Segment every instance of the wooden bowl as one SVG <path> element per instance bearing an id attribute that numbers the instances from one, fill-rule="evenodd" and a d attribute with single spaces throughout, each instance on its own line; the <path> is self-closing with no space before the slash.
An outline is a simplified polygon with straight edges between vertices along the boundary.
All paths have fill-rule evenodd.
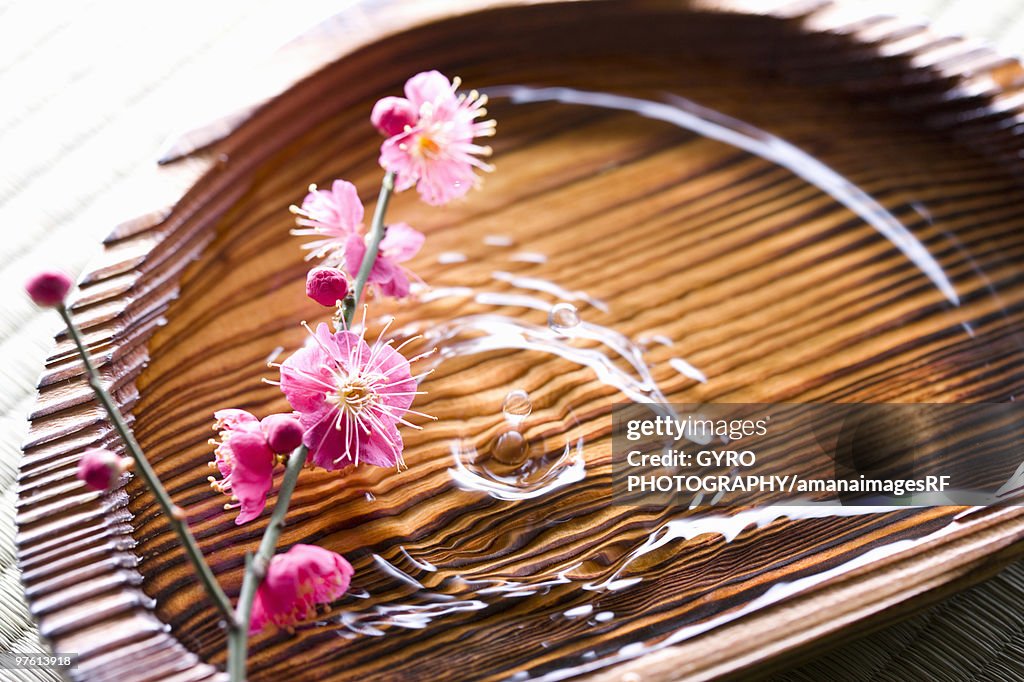
<path id="1" fill-rule="evenodd" d="M 575 299 L 583 319 L 632 337 L 665 335 L 672 347 L 651 344 L 643 357 L 671 401 L 1006 402 L 1019 393 L 1024 254 L 1020 64 L 883 16 L 849 19 L 829 5 L 806 3 L 764 14 L 743 6 L 644 0 L 636 2 L 511 2 L 473 8 L 365 7 L 301 44 L 304 63 L 323 67 L 252 110 L 181 138 L 154 181 L 155 211 L 115 228 L 102 258 L 85 277 L 74 308 L 107 380 L 230 595 L 238 593 L 244 552 L 255 547 L 263 521 L 236 527 L 206 483 L 212 411 L 233 405 L 262 414 L 287 407 L 264 361 L 303 343 L 302 321 L 324 317 L 301 293 L 306 266 L 286 207 L 301 200 L 307 184 L 345 176 L 371 201 L 378 181 L 377 138 L 367 121 L 371 104 L 418 70 L 437 68 L 494 93 L 496 173 L 463 203 L 429 210 L 408 193 L 398 196 L 390 214 L 428 233 L 427 246 L 410 265 L 436 292 L 420 301 L 373 304 L 370 327 L 392 312 L 406 326 L 430 328 L 473 314 L 499 314 L 542 326 L 547 312 L 517 305 L 509 294 Z M 734 529 L 728 511 L 687 515 L 674 526 L 665 510 L 608 505 L 610 407 L 625 397 L 585 365 L 535 351 L 502 350 L 446 360 L 428 381 L 418 408 L 440 418 L 422 432 L 406 431 L 408 471 L 305 472 L 281 543 L 312 542 L 346 554 L 358 571 L 351 593 L 314 624 L 254 640 L 251 680 L 556 679 L 585 674 L 600 680 L 701 678 L 768 669 L 978 581 L 1020 555 L 1024 516 L 1017 508 L 934 508 L 837 516 L 774 510 Z M 18 551 L 31 610 L 56 651 L 81 654 L 77 677 L 84 680 L 199 680 L 216 678 L 224 659 L 224 634 L 150 494 L 135 480 L 107 496 L 88 492 L 73 477 L 83 447 L 116 442 L 82 378 L 67 340 L 62 338 L 43 375 L 20 478 Z M 458 484 L 460 468 L 475 466 L 452 443 L 485 447 L 501 429 L 501 400 L 513 386 L 529 391 L 534 408 L 525 427 L 533 447 L 557 453 L 569 433 L 573 459 L 542 459 L 540 475 L 508 494 Z"/>

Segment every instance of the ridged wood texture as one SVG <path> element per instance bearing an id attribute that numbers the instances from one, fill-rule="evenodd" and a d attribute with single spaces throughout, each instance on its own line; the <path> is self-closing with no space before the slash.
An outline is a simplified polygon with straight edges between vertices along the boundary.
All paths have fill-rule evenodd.
<path id="1" fill-rule="evenodd" d="M 802 3 L 767 15 L 673 2 L 600 2 L 506 7 L 429 23 L 397 37 L 387 37 L 413 19 L 372 13 L 345 38 L 332 33 L 314 58 L 330 64 L 247 117 L 190 136 L 177 152 L 214 144 L 162 172 L 185 187 L 181 197 L 115 229 L 103 260 L 85 278 L 74 308 L 115 395 L 135 421 L 139 437 L 231 595 L 240 584 L 243 552 L 256 546 L 262 523 L 236 528 L 206 484 L 210 414 L 221 406 L 245 407 L 261 414 L 286 407 L 263 363 L 278 345 L 290 352 L 304 339 L 298 321 L 321 315 L 302 295 L 303 264 L 286 206 L 301 199 L 306 184 L 346 176 L 371 200 L 378 178 L 376 139 L 365 118 L 376 96 L 397 91 L 406 75 L 431 66 L 461 75 L 476 88 L 504 84 L 558 85 L 649 97 L 677 93 L 787 139 L 846 176 L 908 226 L 944 268 L 961 298 L 953 307 L 912 264 L 857 216 L 784 169 L 738 150 L 628 113 L 547 104 L 518 106 L 495 100 L 497 172 L 466 203 L 431 211 L 402 194 L 391 210 L 428 234 L 428 248 L 410 266 L 430 284 L 514 293 L 494 269 L 545 278 L 605 300 L 610 312 L 583 307 L 584 317 L 631 335 L 666 334 L 675 346 L 652 349 L 648 359 L 665 394 L 678 401 L 1005 401 L 1024 386 L 1019 360 L 1024 260 L 1020 64 L 882 17 L 838 25 L 828 5 Z M 282 543 L 314 542 L 346 554 L 357 567 L 356 591 L 318 625 L 256 640 L 253 680 L 503 678 L 525 669 L 536 675 L 605 660 L 630 643 L 655 645 L 675 630 L 741 609 L 773 587 L 839 567 L 867 552 L 948 527 L 957 508 L 773 522 L 727 543 L 712 533 L 672 544 L 630 569 L 645 580 L 630 589 L 600 595 L 596 609 L 616 616 L 597 625 L 562 617 L 596 598 L 578 585 L 601 577 L 664 520 L 664 511 L 607 507 L 608 410 L 618 393 L 568 362 L 524 353 L 455 359 L 427 381 L 419 408 L 440 418 L 423 433 L 407 432 L 407 472 L 306 473 Z M 150 496 L 134 481 L 109 496 L 87 492 L 72 476 L 82 448 L 114 440 L 81 377 L 67 340 L 62 338 L 43 378 L 21 475 L 19 553 L 32 610 L 56 650 L 82 653 L 78 678 L 94 680 L 212 679 L 223 660 L 224 636 Z M 1024 514 L 1002 508 L 968 514 L 949 532 L 840 574 L 720 627 L 594 675 L 610 681 L 633 669 L 649 679 L 716 676 L 761 664 L 980 579 L 1019 554 Z M 457 488 L 450 477 L 452 437 L 487 441 L 504 392 L 514 383 L 534 395 L 533 434 L 555 434 L 567 424 L 585 440 L 587 479 L 532 500 L 511 503 Z M 415 600 L 416 589 L 380 569 L 381 559 L 413 574 L 430 591 L 465 601 L 478 585 L 570 577 L 539 594 L 440 616 L 424 629 L 386 627 L 384 636 L 339 637 L 341 615 Z M 375 306 L 373 316 L 393 311 L 401 322 L 428 325 L 491 306 L 444 300 Z M 710 378 L 702 385 L 675 372 L 666 360 L 685 356 Z M 548 254 L 544 264 L 508 260 L 513 250 Z M 445 250 L 466 253 L 467 262 L 442 266 L 435 258 Z M 488 233 L 514 237 L 511 251 L 485 244 Z M 519 310 L 521 318 L 543 324 L 543 312 Z M 438 568 L 424 572 L 405 552 Z"/>

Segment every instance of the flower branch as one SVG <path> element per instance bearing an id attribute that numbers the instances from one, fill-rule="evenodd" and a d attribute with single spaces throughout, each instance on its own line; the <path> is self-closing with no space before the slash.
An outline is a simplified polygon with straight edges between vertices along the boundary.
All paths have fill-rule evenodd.
<path id="1" fill-rule="evenodd" d="M 235 629 L 235 620 L 230 602 L 203 556 L 185 519 L 183 510 L 174 504 L 144 454 L 118 408 L 104 386 L 92 361 L 81 334 L 63 301 L 55 306 L 64 321 L 69 334 L 76 346 L 85 368 L 89 383 L 99 401 L 104 408 L 134 463 L 135 468 L 152 491 L 173 529 L 178 535 L 188 559 L 192 564 L 201 583 L 230 630 Z"/>
<path id="2" fill-rule="evenodd" d="M 227 668 L 231 682 L 245 681 L 250 637 L 270 626 L 289 631 L 346 593 L 354 568 L 341 555 L 313 545 L 295 544 L 281 554 L 276 551 L 300 473 L 307 464 L 336 472 L 362 465 L 402 468 L 404 444 L 399 425 L 419 430 L 406 416 L 431 417 L 410 407 L 421 391 L 410 365 L 433 351 L 407 358 L 400 352 L 413 338 L 397 346 L 383 339 L 387 325 L 374 342 L 365 340 L 365 323 L 353 330 L 353 313 L 368 295 L 401 299 L 410 294 L 410 279 L 419 279 L 403 265 L 418 253 L 426 236 L 404 223 L 384 223 L 392 194 L 415 187 L 424 203 L 436 206 L 458 198 L 480 184 L 477 170 L 490 171 L 490 148 L 476 144 L 475 138 L 493 135 L 496 122 L 484 119 L 486 98 L 473 91 L 460 95 L 458 82 L 431 70 L 408 79 L 403 97 L 384 97 L 374 107 L 370 121 L 384 136 L 379 161 L 385 172 L 369 229 L 364 232 L 364 210 L 354 184 L 338 179 L 328 191 L 311 186 L 301 206 L 290 207 L 297 219 L 293 234 L 312 237 L 306 258 L 325 261 L 307 273 L 306 292 L 311 300 L 333 310 L 334 331 L 321 322 L 304 345 L 279 365 L 279 386 L 294 412 L 260 418 L 240 408 L 215 411 L 214 469 L 220 475 L 207 477 L 213 489 L 230 497 L 225 510 L 237 510 L 236 525 L 256 520 L 264 512 L 278 465 L 285 467 L 276 502 L 256 553 L 247 555 L 238 601 L 234 609 L 204 558 L 180 508 L 171 500 L 97 373 L 80 334 L 64 302 L 72 282 L 66 274 L 49 271 L 38 274 L 27 283 L 27 292 L 38 305 L 55 308 L 61 315 L 84 363 L 89 383 L 131 457 L 131 461 L 99 447 L 85 451 L 78 464 L 78 477 L 94 490 L 109 489 L 131 462 L 157 499 L 206 592 L 226 624 L 228 644 Z"/>
<path id="3" fill-rule="evenodd" d="M 361 300 L 375 263 L 376 264 L 381 242 L 385 236 L 386 228 L 384 221 L 391 196 L 394 190 L 395 172 L 389 171 L 384 176 L 370 227 L 368 243 L 353 286 L 351 296 L 344 299 L 343 316 L 346 328 L 351 327 L 355 310 Z"/>
<path id="4" fill-rule="evenodd" d="M 305 465 L 308 452 L 306 446 L 300 446 L 289 456 L 277 501 L 256 553 L 246 555 L 246 569 L 235 615 L 236 628 L 229 634 L 229 662 L 228 666 L 231 682 L 241 682 L 245 680 L 248 641 L 251 625 L 253 603 L 258 589 L 265 579 L 268 566 L 275 552 L 279 538 L 285 524 L 285 517 L 300 473 Z"/>

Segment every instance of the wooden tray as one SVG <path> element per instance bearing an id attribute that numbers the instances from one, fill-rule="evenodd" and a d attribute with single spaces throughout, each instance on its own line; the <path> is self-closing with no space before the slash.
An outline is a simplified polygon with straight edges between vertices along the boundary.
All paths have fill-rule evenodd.
<path id="1" fill-rule="evenodd" d="M 379 179 L 375 137 L 365 118 L 373 101 L 422 68 L 439 68 L 477 86 L 565 87 L 657 102 L 717 123 L 703 133 L 761 140 L 760 156 L 665 121 L 601 104 L 514 103 L 495 97 L 497 171 L 466 203 L 431 211 L 402 194 L 392 210 L 428 234 L 427 248 L 411 265 L 429 283 L 516 294 L 515 282 L 492 276 L 495 270 L 552 281 L 605 302 L 577 302 L 585 318 L 633 337 L 665 333 L 674 345 L 648 349 L 654 377 L 670 399 L 683 401 L 1007 401 L 1024 387 L 1020 358 L 1024 253 L 1021 119 L 1024 73 L 1019 63 L 891 18 L 847 16 L 826 3 L 801 3 L 759 14 L 756 7 L 653 0 L 633 2 L 372 5 L 341 17 L 290 48 L 265 80 L 269 100 L 172 143 L 153 185 L 153 212 L 115 227 L 101 261 L 86 275 L 74 307 L 108 382 L 231 595 L 240 584 L 243 552 L 254 547 L 263 524 L 236 527 L 206 483 L 212 410 L 230 405 L 264 413 L 286 407 L 277 390 L 260 382 L 268 354 L 303 342 L 298 322 L 321 314 L 300 293 L 305 269 L 287 210 L 308 183 L 350 177 L 369 200 Z M 669 520 L 657 510 L 607 507 L 609 406 L 621 397 L 586 369 L 558 359 L 502 353 L 441 365 L 420 408 L 441 417 L 437 425 L 407 438 L 408 472 L 306 473 L 282 543 L 314 542 L 349 555 L 357 569 L 354 591 L 318 624 L 256 640 L 252 680 L 557 678 L 586 674 L 600 680 L 706 678 L 764 670 L 886 621 L 990 575 L 1023 552 L 1021 510 L 944 508 L 811 518 L 797 510 L 753 517 L 748 527 L 689 519 L 680 538 L 629 562 L 630 552 Z M 224 657 L 224 636 L 150 496 L 135 482 L 105 497 L 83 490 L 72 474 L 82 447 L 114 441 L 62 337 L 43 377 L 20 477 L 18 551 L 31 610 L 56 651 L 82 654 L 76 677 L 86 680 L 202 680 L 216 678 Z M 533 436 L 557 435 L 568 426 L 584 439 L 585 479 L 512 502 L 454 485 L 452 439 L 487 441 L 503 395 L 513 384 L 531 391 Z M 373 307 L 416 325 L 494 309 L 482 302 L 440 300 Z M 928 258 L 895 247 L 879 224 L 892 218 Z M 670 357 L 685 358 L 708 377 L 704 384 L 672 368 Z M 612 574 L 641 580 L 620 590 L 588 590 Z M 544 311 L 515 309 L 521 319 L 543 324 Z M 439 263 L 439 253 L 465 253 L 464 263 Z M 810 159 L 850 182 L 837 187 Z"/>

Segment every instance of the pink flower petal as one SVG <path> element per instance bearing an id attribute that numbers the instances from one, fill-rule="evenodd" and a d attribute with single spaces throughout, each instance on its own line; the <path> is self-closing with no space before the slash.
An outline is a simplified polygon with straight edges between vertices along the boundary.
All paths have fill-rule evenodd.
<path id="1" fill-rule="evenodd" d="M 395 467 L 399 463 L 404 444 L 395 423 L 391 422 L 385 425 L 385 431 L 375 431 L 364 436 L 360 443 L 360 462 L 367 464 L 380 467 Z"/>
<path id="2" fill-rule="evenodd" d="M 414 160 L 406 148 L 414 137 L 414 131 L 385 140 L 382 144 L 379 164 L 387 170 L 396 173 L 395 187 L 396 191 L 401 192 L 405 191 L 416 185 L 419 178 L 419 172 Z"/>
<path id="3" fill-rule="evenodd" d="M 334 384 L 333 376 L 330 371 L 328 362 L 330 358 L 322 348 L 315 344 L 305 346 L 297 351 L 282 364 L 280 381 L 282 390 L 293 409 L 300 413 L 317 412 L 324 406 L 326 394 Z"/>
<path id="4" fill-rule="evenodd" d="M 309 252 L 305 259 L 320 258 L 328 258 L 332 263 L 337 260 L 348 236 L 361 230 L 364 212 L 355 187 L 350 183 L 343 180 L 335 180 L 330 190 L 312 188 L 303 201 L 301 207 L 291 207 L 296 216 L 297 229 L 292 230 L 292 234 L 315 238 L 302 246 Z"/>
<path id="5" fill-rule="evenodd" d="M 259 516 L 265 507 L 266 499 L 273 482 L 274 457 L 261 432 L 239 431 L 231 435 L 229 442 L 235 458 L 235 465 L 231 473 L 231 494 L 237 498 L 240 505 L 240 512 L 234 523 L 240 525 Z"/>
<path id="6" fill-rule="evenodd" d="M 241 428 L 247 424 L 254 425 L 259 421 L 256 417 L 247 411 L 234 408 L 229 408 L 216 411 L 214 414 L 218 429 L 232 429 Z"/>
<path id="7" fill-rule="evenodd" d="M 455 97 L 451 83 L 447 77 L 435 70 L 415 74 L 406 83 L 404 89 L 406 97 L 418 113 L 424 103 L 432 104 L 439 101 L 454 100 Z"/>
<path id="8" fill-rule="evenodd" d="M 405 223 L 396 223 L 388 226 L 379 248 L 389 260 L 396 262 L 404 262 L 415 256 L 421 248 L 425 240 L 425 235 Z"/>
<path id="9" fill-rule="evenodd" d="M 331 192 L 336 213 L 339 219 L 340 226 L 350 231 L 358 230 L 363 223 L 364 215 L 364 209 L 356 188 L 352 183 L 337 178 L 333 183 Z"/>
<path id="10" fill-rule="evenodd" d="M 249 412 L 238 409 L 226 409 L 215 412 L 216 428 L 220 430 L 220 440 L 215 449 L 215 464 L 221 476 L 220 480 L 210 479 L 212 488 L 237 499 L 237 503 L 229 506 L 241 509 L 235 524 L 242 524 L 258 516 L 264 509 L 267 495 L 273 483 L 273 470 L 275 459 L 257 418 Z"/>
<path id="11" fill-rule="evenodd" d="M 396 267 L 390 279 L 386 281 L 378 283 L 378 289 L 383 296 L 399 299 L 404 298 L 410 294 L 410 283 L 408 277 L 402 269 Z"/>
<path id="12" fill-rule="evenodd" d="M 284 553 L 276 554 L 268 564 L 266 576 L 255 596 L 250 624 L 250 634 L 257 634 L 270 625 L 289 629 L 314 615 L 315 605 L 331 603 L 345 594 L 349 588 L 354 571 L 350 563 L 337 553 L 312 545 L 297 544 Z"/>
<path id="13" fill-rule="evenodd" d="M 356 434 L 350 433 L 348 420 L 343 418 L 338 424 L 338 410 L 324 412 L 306 431 L 302 440 L 309 450 L 311 460 L 314 465 L 329 471 L 335 471 L 355 463 L 355 456 L 359 441 Z"/>

